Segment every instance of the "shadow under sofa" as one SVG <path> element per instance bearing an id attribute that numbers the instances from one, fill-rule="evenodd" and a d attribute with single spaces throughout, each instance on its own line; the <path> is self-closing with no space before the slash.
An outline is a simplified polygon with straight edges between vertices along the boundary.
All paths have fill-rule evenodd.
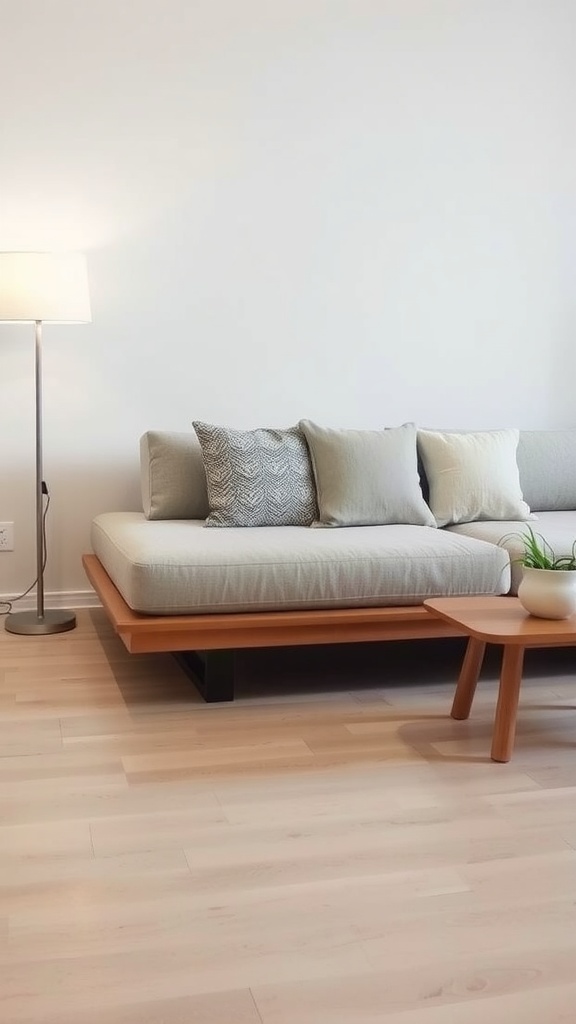
<path id="1" fill-rule="evenodd" d="M 520 549 L 514 538 L 501 547 L 501 537 L 522 532 L 525 522 L 475 522 L 440 528 L 398 525 L 318 529 L 303 527 L 204 528 L 208 502 L 201 450 L 194 434 L 148 431 L 140 441 L 143 511 L 102 513 L 92 522 L 92 554 L 84 555 L 84 568 L 117 634 L 131 653 L 172 652 L 193 676 L 206 701 L 232 700 L 234 695 L 234 649 L 245 648 L 452 637 L 458 631 L 429 613 L 422 604 L 427 597 L 516 593 L 520 570 L 511 562 Z M 569 550 L 576 533 L 576 431 L 521 431 L 517 456 L 523 495 L 537 518 L 529 523 L 562 552 Z"/>

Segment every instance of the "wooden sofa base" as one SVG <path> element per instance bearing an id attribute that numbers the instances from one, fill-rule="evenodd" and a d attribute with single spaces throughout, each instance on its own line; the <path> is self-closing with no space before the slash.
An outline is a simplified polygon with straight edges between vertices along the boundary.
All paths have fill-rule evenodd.
<path id="1" fill-rule="evenodd" d="M 208 701 L 233 699 L 233 651 L 238 648 L 307 645 L 452 637 L 462 635 L 459 630 L 429 613 L 422 605 L 410 606 L 241 613 L 165 616 L 134 612 L 126 603 L 97 557 L 86 553 L 83 563 L 88 579 L 96 592 L 113 627 L 130 653 L 149 653 L 168 652 L 176 654 L 180 663 L 199 683 L 200 692 Z"/>

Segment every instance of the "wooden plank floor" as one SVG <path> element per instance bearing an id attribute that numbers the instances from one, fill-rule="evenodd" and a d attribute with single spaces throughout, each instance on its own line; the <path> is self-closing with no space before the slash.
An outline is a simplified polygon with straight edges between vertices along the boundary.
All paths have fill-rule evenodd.
<path id="1" fill-rule="evenodd" d="M 574 650 L 532 652 L 528 654 L 514 759 L 505 766 L 490 762 L 489 753 L 498 659 L 490 656 L 470 721 L 454 722 L 448 716 L 462 645 L 461 641 L 249 652 L 240 655 L 239 697 L 233 705 L 204 705 L 171 656 L 129 656 L 99 611 L 83 611 L 76 631 L 58 636 L 26 638 L 0 632 L 0 1021 L 4 1024 L 388 1024 L 550 1024 L 576 1022 L 576 703 Z"/>

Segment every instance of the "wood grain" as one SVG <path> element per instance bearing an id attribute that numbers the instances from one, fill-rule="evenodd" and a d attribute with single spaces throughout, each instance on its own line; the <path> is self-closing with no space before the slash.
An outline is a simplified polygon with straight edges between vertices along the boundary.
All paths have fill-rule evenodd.
<path id="1" fill-rule="evenodd" d="M 449 716 L 463 641 L 373 645 L 359 651 L 343 647 L 241 652 L 236 704 L 206 706 L 170 655 L 128 655 L 102 611 L 80 611 L 75 632 L 31 639 L 0 632 L 0 1019 L 7 1024 L 335 1024 L 431 1024 L 520 1021 L 535 1024 L 574 1021 L 576 838 L 576 699 L 573 692 L 573 651 L 527 651 L 514 762 L 497 766 L 489 759 L 489 740 L 499 683 L 499 662 L 487 652 L 477 690 L 474 719 L 456 722 Z"/>

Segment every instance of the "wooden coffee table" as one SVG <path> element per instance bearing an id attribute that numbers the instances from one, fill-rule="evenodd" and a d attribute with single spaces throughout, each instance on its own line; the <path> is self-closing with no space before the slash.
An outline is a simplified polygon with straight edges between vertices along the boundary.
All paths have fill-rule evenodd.
<path id="1" fill-rule="evenodd" d="M 487 643 L 502 645 L 503 649 L 499 691 L 492 738 L 491 757 L 496 762 L 509 762 L 513 750 L 524 654 L 526 648 L 576 646 L 576 616 L 563 620 L 542 619 L 531 616 L 522 607 L 518 599 L 513 597 L 481 596 L 427 599 L 424 606 L 433 614 L 458 627 L 469 639 L 458 681 L 451 713 L 452 718 L 463 720 L 469 717 Z"/>

